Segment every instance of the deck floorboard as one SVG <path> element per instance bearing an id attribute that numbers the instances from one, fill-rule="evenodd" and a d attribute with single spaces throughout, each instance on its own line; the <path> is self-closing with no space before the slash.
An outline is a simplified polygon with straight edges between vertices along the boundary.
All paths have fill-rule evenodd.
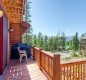
<path id="1" fill-rule="evenodd" d="M 49 80 L 47 78 L 39 68 L 35 61 L 34 62 L 31 58 L 27 60 L 29 61 L 26 63 L 24 59 L 23 59 L 22 63 L 19 63 L 19 60 L 11 60 L 9 65 L 7 67 L 5 71 L 4 72 L 3 76 L 3 80 Z"/>

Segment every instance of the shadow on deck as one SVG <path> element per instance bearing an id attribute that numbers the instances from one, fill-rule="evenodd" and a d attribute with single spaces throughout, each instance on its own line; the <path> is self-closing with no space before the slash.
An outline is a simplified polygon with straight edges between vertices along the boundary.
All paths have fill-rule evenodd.
<path id="1" fill-rule="evenodd" d="M 21 64 L 20 62 L 19 64 L 19 60 L 11 60 L 10 64 L 8 65 L 3 75 L 3 80 L 49 80 L 47 78 L 39 68 L 38 65 L 34 62 L 36 61 L 34 61 L 30 58 L 29 60 L 28 58 L 28 63 L 26 63 L 24 59 Z"/>

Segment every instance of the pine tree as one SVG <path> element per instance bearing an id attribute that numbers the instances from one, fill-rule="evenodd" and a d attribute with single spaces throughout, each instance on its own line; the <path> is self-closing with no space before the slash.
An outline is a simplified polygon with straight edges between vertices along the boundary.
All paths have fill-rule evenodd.
<path id="1" fill-rule="evenodd" d="M 36 46 L 37 46 L 37 36 L 35 34 L 33 37 L 33 45 Z"/>
<path id="2" fill-rule="evenodd" d="M 60 43 L 63 45 L 61 45 L 63 49 L 65 49 L 65 45 L 66 41 L 65 33 L 63 31 L 61 38 L 62 42 Z"/>
<path id="3" fill-rule="evenodd" d="M 42 33 L 39 32 L 38 35 L 38 41 L 36 42 L 38 42 L 37 46 L 40 48 L 44 47 L 43 46 L 43 38 Z"/>
<path id="4" fill-rule="evenodd" d="M 31 39 L 32 37 L 30 36 L 32 36 L 32 29 L 31 22 L 32 22 L 30 18 L 31 16 L 30 12 L 31 6 L 30 8 L 30 3 L 33 3 L 27 0 L 25 2 L 25 13 L 23 17 L 23 20 L 29 23 L 30 25 L 30 30 L 27 30 L 26 32 L 26 36 L 25 34 L 23 38 L 27 39 L 25 41 L 25 42 L 31 44 L 31 40 L 30 42 Z M 31 37 L 30 39 L 28 42 L 28 39 L 28 37 Z M 30 35 L 29 35 L 29 34 L 30 34 Z"/>
<path id="5" fill-rule="evenodd" d="M 48 36 L 46 34 L 44 37 L 44 42 L 43 40 L 44 44 L 43 46 L 44 50 L 48 50 Z"/>
<path id="6" fill-rule="evenodd" d="M 78 34 L 77 31 L 74 37 L 73 35 L 73 48 L 74 50 L 78 50 L 79 48 L 79 43 Z"/>
<path id="7" fill-rule="evenodd" d="M 73 48 L 73 40 L 70 40 L 69 43 L 69 47 L 71 51 Z"/>

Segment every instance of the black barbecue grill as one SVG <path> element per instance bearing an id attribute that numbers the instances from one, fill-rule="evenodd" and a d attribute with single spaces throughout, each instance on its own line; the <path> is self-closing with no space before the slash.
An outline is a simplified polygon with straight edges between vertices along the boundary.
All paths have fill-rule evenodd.
<path id="1" fill-rule="evenodd" d="M 28 59 L 31 55 L 31 46 L 25 43 L 18 43 L 14 45 L 11 47 L 11 59 L 19 59 L 19 55 L 17 47 L 20 47 L 20 50 L 24 50 L 28 53 L 27 54 Z"/>

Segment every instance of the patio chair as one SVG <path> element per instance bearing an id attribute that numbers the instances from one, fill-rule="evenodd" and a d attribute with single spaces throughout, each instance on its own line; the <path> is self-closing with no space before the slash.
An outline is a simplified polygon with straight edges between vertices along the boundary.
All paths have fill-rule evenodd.
<path id="1" fill-rule="evenodd" d="M 27 54 L 25 50 L 21 50 L 19 49 L 21 48 L 17 47 L 19 53 L 20 59 L 20 64 L 24 56 L 26 59 L 26 63 L 27 61 Z"/>

